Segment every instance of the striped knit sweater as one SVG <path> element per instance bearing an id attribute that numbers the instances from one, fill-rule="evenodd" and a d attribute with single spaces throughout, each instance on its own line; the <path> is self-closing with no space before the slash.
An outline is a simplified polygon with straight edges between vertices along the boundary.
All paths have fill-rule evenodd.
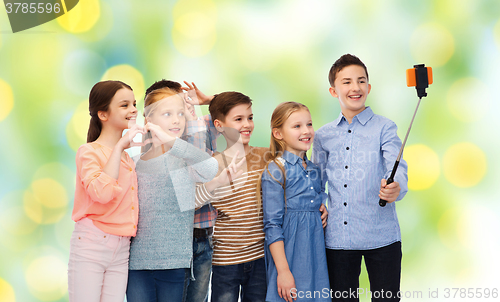
<path id="1" fill-rule="evenodd" d="M 268 148 L 252 147 L 246 157 L 247 169 L 240 178 L 233 180 L 233 185 L 218 187 L 211 195 L 203 185 L 198 185 L 196 192 L 196 203 L 201 204 L 209 202 L 218 210 L 218 216 L 215 224 L 213 237 L 214 243 L 212 265 L 231 265 L 249 262 L 264 257 L 264 243 L 265 235 L 263 231 L 263 216 L 262 207 L 257 208 L 257 197 L 256 192 L 257 182 L 264 169 L 266 163 L 264 158 Z M 225 162 L 222 154 L 218 153 L 214 155 L 219 164 L 218 176 L 232 158 L 225 155 Z"/>

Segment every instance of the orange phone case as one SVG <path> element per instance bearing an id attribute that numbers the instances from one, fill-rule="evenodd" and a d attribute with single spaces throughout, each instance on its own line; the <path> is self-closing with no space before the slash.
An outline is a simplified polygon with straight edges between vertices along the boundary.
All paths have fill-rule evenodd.
<path id="1" fill-rule="evenodd" d="M 416 85 L 416 73 L 415 68 L 411 68 L 413 69 L 407 69 L 406 72 L 407 87 L 415 87 Z M 424 67 L 427 68 L 428 79 L 428 83 L 429 85 L 433 83 L 432 67 Z"/>

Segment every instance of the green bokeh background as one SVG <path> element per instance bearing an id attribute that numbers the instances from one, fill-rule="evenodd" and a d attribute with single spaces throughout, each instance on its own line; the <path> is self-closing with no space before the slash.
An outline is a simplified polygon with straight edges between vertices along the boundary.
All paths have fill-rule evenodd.
<path id="1" fill-rule="evenodd" d="M 410 192 L 397 206 L 403 239 L 403 263 L 401 289 L 415 301 L 453 301 L 444 297 L 446 288 L 498 288 L 500 236 L 500 217 L 497 150 L 500 144 L 495 131 L 500 127 L 497 92 L 500 66 L 500 2 L 496 0 L 371 0 L 257 1 L 245 0 L 117 1 L 81 0 L 75 8 L 60 18 L 23 32 L 12 34 L 5 9 L 0 12 L 0 301 L 67 301 L 66 269 L 69 252 L 69 240 L 74 224 L 71 219 L 75 176 L 74 158 L 77 147 L 84 143 L 89 118 L 87 97 L 92 85 L 103 79 L 118 79 L 132 85 L 141 109 L 144 89 L 160 78 L 193 81 L 207 94 L 231 90 L 243 92 L 253 98 L 256 126 L 252 145 L 268 146 L 270 133 L 269 122 L 272 110 L 282 101 L 298 101 L 310 107 L 315 129 L 335 119 L 340 111 L 338 101 L 329 95 L 327 75 L 331 65 L 342 54 L 351 53 L 360 57 L 368 67 L 372 89 L 367 103 L 374 111 L 395 121 L 403 138 L 416 105 L 415 89 L 406 87 L 405 70 L 420 62 L 433 67 L 434 81 L 421 105 L 408 141 L 405 157 L 409 164 Z M 369 288 L 367 274 L 362 271 L 361 287 Z M 429 290 L 438 292 L 439 298 L 429 297 Z"/>

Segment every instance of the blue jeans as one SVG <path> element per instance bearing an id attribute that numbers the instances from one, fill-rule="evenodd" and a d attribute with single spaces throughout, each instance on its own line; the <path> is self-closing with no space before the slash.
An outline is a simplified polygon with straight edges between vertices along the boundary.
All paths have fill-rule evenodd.
<path id="1" fill-rule="evenodd" d="M 193 269 L 195 281 L 190 281 L 188 286 L 186 302 L 208 302 L 208 290 L 212 265 L 212 256 L 213 252 L 212 239 L 210 235 L 209 237 L 193 238 Z"/>
<path id="2" fill-rule="evenodd" d="M 185 268 L 179 269 L 153 270 L 129 270 L 127 290 L 126 289 L 127 302 L 181 302 L 185 301 L 186 291 L 190 270 Z"/>
<path id="3" fill-rule="evenodd" d="M 238 302 L 238 298 L 240 297 L 240 287 L 241 289 L 241 302 L 261 302 L 265 301 L 267 289 L 265 262 L 264 258 L 240 264 L 223 266 L 212 266 L 212 302 Z"/>
<path id="4" fill-rule="evenodd" d="M 370 284 L 370 290 L 373 294 L 371 300 L 375 302 L 388 301 L 401 301 L 397 296 L 400 289 L 401 265 L 402 255 L 401 246 L 401 242 L 396 242 L 387 246 L 370 250 L 340 250 L 326 249 L 327 261 L 331 289 L 333 290 L 333 301 L 341 301 L 356 302 L 360 299 L 354 294 L 350 295 L 346 294 L 352 292 L 356 293 L 359 286 L 359 277 L 361 270 L 361 266 L 362 256 L 364 258 Z M 337 298 L 334 297 L 337 292 Z M 345 294 L 341 297 L 344 292 Z"/>

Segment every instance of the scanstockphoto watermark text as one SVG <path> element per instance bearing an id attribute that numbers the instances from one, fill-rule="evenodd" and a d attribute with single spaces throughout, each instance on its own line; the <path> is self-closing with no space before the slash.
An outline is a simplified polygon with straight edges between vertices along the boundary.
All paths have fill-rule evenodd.
<path id="1" fill-rule="evenodd" d="M 398 291 L 396 294 L 391 291 L 386 291 L 382 290 L 378 291 L 373 291 L 363 288 L 359 288 L 355 290 L 343 291 L 335 291 L 329 288 L 324 288 L 320 291 L 301 291 L 294 288 L 291 291 L 291 297 L 294 298 L 308 299 L 331 298 L 357 299 L 362 298 L 388 299 L 392 298 L 407 299 L 437 299 L 441 298 L 448 299 L 492 299 L 498 299 L 499 295 L 499 288 L 430 288 L 426 291 L 419 290 L 413 291 Z"/>

